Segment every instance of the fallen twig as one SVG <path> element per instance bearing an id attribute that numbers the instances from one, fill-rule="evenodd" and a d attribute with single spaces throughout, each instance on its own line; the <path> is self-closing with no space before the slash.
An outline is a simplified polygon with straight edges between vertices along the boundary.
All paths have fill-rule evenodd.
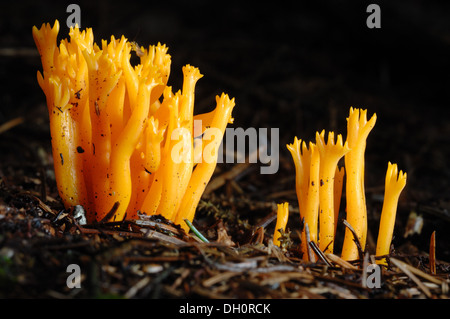
<path id="1" fill-rule="evenodd" d="M 6 122 L 1 125 L 0 126 L 0 134 L 1 134 L 11 129 L 16 126 L 21 124 L 24 122 L 24 118 L 22 117 L 17 117 Z"/>
<path id="2" fill-rule="evenodd" d="M 363 259 L 363 256 L 364 252 L 360 242 L 357 234 L 356 233 L 356 232 L 347 220 L 343 219 L 343 223 L 351 232 L 353 236 L 353 239 L 357 247 L 360 260 L 361 259 Z"/>
<path id="3" fill-rule="evenodd" d="M 397 259 L 391 257 L 390 261 L 403 272 L 412 280 L 416 283 L 418 287 L 422 290 L 427 297 L 431 299 L 432 295 L 429 289 L 413 274 L 410 267 L 405 263 Z"/>
<path id="4" fill-rule="evenodd" d="M 434 231 L 431 236 L 430 243 L 429 256 L 430 272 L 432 275 L 436 275 L 436 261 L 435 248 L 436 244 L 435 239 L 435 231 Z"/>
<path id="5" fill-rule="evenodd" d="M 332 267 L 332 265 L 328 260 L 321 250 L 319 248 L 315 242 L 311 241 L 312 242 L 309 242 L 310 247 L 312 248 L 316 255 L 330 267 Z"/>
<path id="6" fill-rule="evenodd" d="M 337 264 L 343 268 L 348 269 L 354 270 L 358 270 L 358 267 L 355 266 L 344 260 L 338 256 L 331 253 L 326 253 L 325 256 L 331 261 Z"/>
<path id="7" fill-rule="evenodd" d="M 204 195 L 207 195 L 224 185 L 228 180 L 233 180 L 247 170 L 251 165 L 250 163 L 240 163 L 235 165 L 232 169 L 216 177 L 208 183 L 207 187 L 205 188 Z"/>

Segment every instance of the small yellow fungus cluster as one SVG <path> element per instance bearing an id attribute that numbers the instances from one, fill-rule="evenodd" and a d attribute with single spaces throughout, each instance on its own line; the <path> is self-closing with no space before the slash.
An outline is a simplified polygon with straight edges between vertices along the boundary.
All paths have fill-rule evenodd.
<path id="1" fill-rule="evenodd" d="M 358 248 L 354 238 L 355 234 L 361 247 L 365 247 L 367 232 L 367 214 L 364 184 L 364 156 L 367 138 L 376 121 L 376 114 L 368 122 L 366 110 L 355 109 L 351 108 L 347 123 L 347 140 L 343 143 L 342 135 L 338 135 L 335 143 L 334 132 L 329 132 L 325 143 L 325 131 L 316 134 L 316 143 L 309 142 L 309 148 L 306 143 L 294 137 L 294 143 L 286 145 L 293 158 L 296 175 L 296 190 L 301 220 L 304 226 L 301 233 L 301 246 L 304 260 L 309 260 L 308 243 L 315 242 L 323 253 L 333 253 L 338 218 L 344 179 L 346 175 L 346 219 L 352 230 L 346 229 L 342 253 L 342 258 L 346 260 L 353 260 L 358 259 Z M 376 256 L 388 255 L 391 242 L 399 196 L 406 184 L 406 173 L 398 172 L 396 164 L 389 163 L 386 178 L 385 197 L 382 211 L 376 251 Z M 283 216 L 277 224 L 277 229 L 286 227 L 288 211 L 283 210 Z M 343 157 L 345 161 L 345 167 L 339 167 L 338 163 Z M 278 244 L 277 238 L 274 234 L 274 243 Z"/>
<path id="2" fill-rule="evenodd" d="M 159 214 L 186 228 L 184 218 L 192 221 L 198 202 L 216 166 L 219 147 L 227 124 L 232 122 L 231 113 L 235 102 L 225 94 L 216 97 L 216 108 L 208 113 L 194 116 L 194 95 L 196 83 L 202 76 L 197 68 L 187 65 L 183 68 L 184 80 L 182 89 L 174 94 L 167 84 L 170 71 L 171 59 L 166 46 L 159 44 L 146 49 L 130 42 L 123 36 L 119 39 L 111 38 L 110 42 L 102 40 L 101 47 L 94 43 L 93 31 L 89 28 L 81 32 L 78 27 L 69 29 L 70 39 L 64 39 L 57 45 L 59 24 L 57 20 L 53 27 L 44 23 L 40 29 L 33 27 L 33 36 L 42 60 L 43 72 L 38 72 L 38 82 L 46 96 L 50 122 L 55 173 L 59 193 L 66 207 L 81 205 L 86 209 L 88 222 L 117 220 L 136 218 L 138 211 L 148 214 Z M 140 64 L 132 67 L 130 60 L 133 50 L 140 57 Z M 197 118 L 202 121 L 201 127 L 194 130 L 194 122 Z"/>

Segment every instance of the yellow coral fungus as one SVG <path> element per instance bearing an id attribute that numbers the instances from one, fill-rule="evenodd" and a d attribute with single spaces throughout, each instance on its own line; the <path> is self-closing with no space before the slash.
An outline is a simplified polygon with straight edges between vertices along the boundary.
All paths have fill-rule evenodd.
<path id="1" fill-rule="evenodd" d="M 310 143 L 309 150 L 305 143 L 295 137 L 294 142 L 286 146 L 294 159 L 296 179 L 296 190 L 301 219 L 304 223 L 301 235 L 301 246 L 304 261 L 314 257 L 307 245 L 308 241 L 318 244 L 320 250 L 324 252 L 333 252 L 344 178 L 346 173 L 346 189 L 347 221 L 355 232 L 363 250 L 365 246 L 367 224 L 366 207 L 364 189 L 364 155 L 367 136 L 374 126 L 376 119 L 376 114 L 367 122 L 367 111 L 351 108 L 348 120 L 348 139 L 343 145 L 342 136 L 338 135 L 335 144 L 333 132 L 329 132 L 327 143 L 325 143 L 325 131 L 316 134 L 316 144 Z M 376 255 L 388 254 L 393 231 L 397 203 L 399 195 L 406 183 L 406 174 L 400 173 L 397 180 L 397 166 L 389 164 L 386 179 L 386 191 L 378 238 Z M 344 259 L 358 259 L 358 251 L 352 234 L 348 235 L 346 230 L 342 253 Z M 338 168 L 338 162 L 343 156 L 345 160 L 345 167 Z"/>
<path id="2" fill-rule="evenodd" d="M 69 39 L 63 39 L 58 47 L 56 40 L 59 30 L 59 24 L 57 20 L 53 27 L 44 23 L 40 29 L 33 27 L 33 36 L 42 60 L 43 71 L 38 73 L 38 81 L 47 98 L 56 179 L 59 193 L 66 207 L 84 205 L 89 222 L 136 218 L 138 211 L 149 214 L 160 214 L 185 226 L 184 219 L 192 221 L 200 196 L 213 171 L 218 159 L 197 163 L 194 158 L 194 154 L 205 150 L 209 144 L 214 157 L 221 142 L 226 125 L 232 122 L 231 113 L 235 102 L 224 94 L 217 98 L 217 106 L 214 110 L 198 118 L 209 120 L 201 125 L 208 128 L 215 133 L 199 150 L 194 143 L 194 95 L 196 83 L 202 76 L 197 68 L 189 65 L 183 67 L 184 80 L 181 92 L 173 93 L 171 87 L 167 85 L 170 70 L 171 58 L 165 45 L 150 46 L 146 49 L 129 42 L 123 35 L 119 40 L 112 37 L 109 42 L 102 40 L 101 46 L 95 45 L 92 28 L 81 32 L 77 27 L 70 29 Z M 133 50 L 140 57 L 140 64 L 132 67 L 130 60 Z"/>
<path id="3" fill-rule="evenodd" d="M 217 106 L 209 128 L 205 131 L 203 139 L 206 143 L 203 147 L 203 156 L 202 161 L 198 163 L 190 179 L 185 192 L 179 209 L 175 219 L 175 223 L 180 223 L 185 218 L 192 220 L 194 216 L 196 207 L 204 190 L 214 171 L 217 161 L 219 149 L 221 142 L 227 123 L 232 123 L 233 119 L 231 113 L 235 104 L 234 99 L 230 100 L 228 96 L 224 94 L 220 96 L 216 97 Z"/>
<path id="4" fill-rule="evenodd" d="M 317 242 L 318 222 L 319 192 L 319 186 L 320 154 L 316 145 L 310 142 L 309 145 L 309 150 L 306 146 L 305 142 L 301 143 L 296 137 L 293 144 L 286 145 L 293 156 L 297 172 L 296 174 L 297 194 L 300 210 L 300 218 L 305 223 L 301 233 L 302 247 L 302 251 L 306 252 L 307 250 L 306 225 L 308 225 L 310 241 Z M 308 260 L 308 256 L 306 253 L 302 255 L 304 260 Z M 300 150 L 300 145 L 302 145 L 302 150 Z"/>
<path id="5" fill-rule="evenodd" d="M 351 150 L 345 157 L 346 181 L 346 185 L 347 221 L 355 231 L 362 247 L 365 246 L 367 231 L 367 218 L 364 181 L 364 154 L 368 135 L 374 126 L 376 121 L 376 114 L 373 115 L 371 119 L 367 122 L 367 110 L 353 109 L 351 107 L 349 116 L 347 120 L 347 139 L 348 145 Z M 352 233 L 347 229 L 345 235 L 342 257 L 346 260 L 358 259 L 358 251 Z"/>
<path id="6" fill-rule="evenodd" d="M 280 242 L 281 232 L 286 230 L 285 229 L 287 224 L 289 213 L 289 202 L 285 202 L 277 205 L 277 220 L 275 230 L 273 237 L 273 241 L 274 245 L 280 247 Z"/>
<path id="7" fill-rule="evenodd" d="M 389 254 L 395 222 L 398 200 L 401 193 L 406 184 L 407 174 L 402 172 L 403 171 L 398 172 L 397 164 L 391 164 L 389 161 L 386 175 L 384 200 L 382 209 L 376 249 L 376 255 L 381 256 Z M 376 261 L 381 264 L 386 264 L 385 259 Z"/>
<path id="8" fill-rule="evenodd" d="M 296 137 L 295 136 L 294 143 L 286 145 L 289 151 L 290 151 L 293 158 L 295 167 L 296 175 L 296 193 L 297 195 L 300 214 L 300 218 L 303 219 L 306 214 L 306 202 L 308 191 L 309 177 L 310 161 L 311 155 L 310 151 L 306 146 L 305 142 L 303 142 Z"/>
<path id="9" fill-rule="evenodd" d="M 320 172 L 319 176 L 320 180 L 319 194 L 320 202 L 319 206 L 320 211 L 319 216 L 320 229 L 319 238 L 319 248 L 324 252 L 328 252 L 333 253 L 335 229 L 335 202 L 334 195 L 335 175 L 338 162 L 349 150 L 347 142 L 343 145 L 342 136 L 338 134 L 336 145 L 334 141 L 334 133 L 330 131 L 326 145 L 325 143 L 324 130 L 321 134 L 317 133 L 316 136 L 316 143 L 317 143 L 320 155 Z"/>

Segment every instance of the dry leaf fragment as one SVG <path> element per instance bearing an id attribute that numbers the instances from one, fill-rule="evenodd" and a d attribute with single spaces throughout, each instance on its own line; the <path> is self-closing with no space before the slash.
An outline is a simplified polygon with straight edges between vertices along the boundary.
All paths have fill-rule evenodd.
<path id="1" fill-rule="evenodd" d="M 222 221 L 221 220 L 218 224 L 218 228 L 217 231 L 218 235 L 217 242 L 225 245 L 228 246 L 234 247 L 235 245 L 235 244 L 231 239 L 231 238 L 228 234 L 224 225 Z"/>

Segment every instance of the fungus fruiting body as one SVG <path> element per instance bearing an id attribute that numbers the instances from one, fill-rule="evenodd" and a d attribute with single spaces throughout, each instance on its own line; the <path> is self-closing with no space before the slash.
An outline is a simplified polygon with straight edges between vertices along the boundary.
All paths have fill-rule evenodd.
<path id="1" fill-rule="evenodd" d="M 170 72 L 171 59 L 166 46 L 160 44 L 146 48 L 130 42 L 123 36 L 119 39 L 111 38 L 110 42 L 103 40 L 100 46 L 94 43 L 93 31 L 89 28 L 81 32 L 78 27 L 70 28 L 69 39 L 64 39 L 57 45 L 59 24 L 57 20 L 53 27 L 44 23 L 40 29 L 33 27 L 33 36 L 41 56 L 43 71 L 38 73 L 38 82 L 46 96 L 49 114 L 55 172 L 59 194 L 65 206 L 84 205 L 89 222 L 136 218 L 138 211 L 148 214 L 159 214 L 180 224 L 186 229 L 185 218 L 191 221 L 205 186 L 211 177 L 217 162 L 217 149 L 220 144 L 227 124 L 232 122 L 231 113 L 235 103 L 225 93 L 217 97 L 215 109 L 205 115 L 194 115 L 195 85 L 202 75 L 198 69 L 190 65 L 183 67 L 184 79 L 182 89 L 174 93 L 167 84 Z M 204 143 L 194 144 L 194 121 L 197 117 L 203 120 L 198 135 L 203 135 Z M 132 67 L 130 60 L 133 50 L 140 57 L 140 64 Z M 209 152 L 208 162 L 201 155 L 205 150 Z"/>
<path id="2" fill-rule="evenodd" d="M 346 201 L 346 223 L 351 227 L 351 231 L 346 230 L 342 251 L 342 259 L 347 260 L 355 260 L 359 258 L 359 252 L 357 242 L 364 250 L 367 234 L 367 211 L 365 198 L 364 177 L 364 154 L 368 135 L 374 126 L 376 119 L 375 113 L 367 122 L 367 111 L 351 108 L 347 126 L 347 140 L 343 144 L 342 135 L 338 136 L 335 144 L 333 132 L 329 132 L 327 143 L 325 143 L 325 131 L 316 134 L 316 144 L 310 142 L 308 149 L 305 143 L 295 137 L 293 143 L 286 145 L 294 160 L 296 180 L 296 190 L 301 220 L 303 227 L 301 233 L 301 248 L 304 260 L 315 261 L 309 249 L 309 242 L 315 242 L 323 253 L 333 253 L 343 185 L 345 177 Z M 377 256 L 388 254 L 394 226 L 397 205 L 400 194 L 406 184 L 406 173 L 398 173 L 396 164 L 389 163 L 385 185 L 385 198 L 382 210 L 376 252 Z M 345 166 L 339 167 L 340 158 L 344 158 Z"/>
<path id="3" fill-rule="evenodd" d="M 316 140 L 321 158 L 319 174 L 320 183 L 319 192 L 319 222 L 320 226 L 319 241 L 319 248 L 324 252 L 328 252 L 333 253 L 335 229 L 335 209 L 334 207 L 335 201 L 334 197 L 335 193 L 334 189 L 335 185 L 335 174 L 339 160 L 349 151 L 347 144 L 347 142 L 343 145 L 342 138 L 339 134 L 335 145 L 334 138 L 334 133 L 330 131 L 327 143 L 325 143 L 324 132 L 323 130 L 321 134 L 317 133 Z"/>
<path id="4" fill-rule="evenodd" d="M 273 242 L 276 246 L 280 246 L 281 245 L 280 240 L 281 235 L 285 230 L 288 219 L 289 213 L 289 202 L 285 202 L 277 205 L 277 219 L 274 236 L 273 237 Z"/>
<path id="5" fill-rule="evenodd" d="M 376 253 L 377 256 L 383 256 L 389 254 L 395 222 L 397 207 L 399 198 L 402 191 L 406 185 L 407 174 L 401 171 L 399 172 L 396 164 L 391 164 L 389 161 L 385 183 L 385 192 L 379 228 L 379 235 L 377 240 Z M 386 264 L 385 258 L 378 261 L 381 264 Z"/>
<path id="6" fill-rule="evenodd" d="M 308 227 L 309 240 L 317 242 L 319 197 L 319 183 L 320 155 L 316 145 L 312 143 L 309 143 L 309 148 L 307 147 L 305 142 L 295 138 L 293 144 L 286 145 L 293 158 L 296 170 L 296 190 L 298 201 L 300 214 L 300 218 L 303 224 Z M 303 251 L 307 251 L 307 242 L 306 227 L 303 227 L 301 234 L 302 246 Z M 305 253 L 302 258 L 307 259 L 307 255 Z"/>
<path id="7" fill-rule="evenodd" d="M 355 231 L 362 247 L 365 246 L 367 231 L 367 213 L 365 196 L 364 177 L 364 170 L 365 166 L 364 155 L 368 135 L 374 126 L 376 121 L 376 115 L 374 114 L 371 119 L 367 122 L 367 111 L 351 108 L 349 116 L 347 120 L 347 140 L 350 150 L 345 159 L 346 181 L 346 201 L 347 205 L 346 214 L 346 219 Z M 358 259 L 358 250 L 353 237 L 353 233 L 347 229 L 345 235 L 342 256 L 345 260 Z"/>

